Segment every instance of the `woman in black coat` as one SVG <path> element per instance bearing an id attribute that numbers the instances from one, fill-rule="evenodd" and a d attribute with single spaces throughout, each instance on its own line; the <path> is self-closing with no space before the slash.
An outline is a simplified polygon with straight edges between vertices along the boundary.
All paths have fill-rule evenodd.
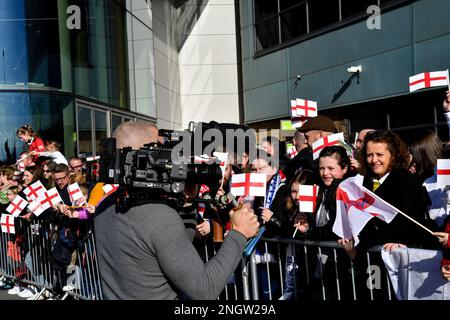
<path id="1" fill-rule="evenodd" d="M 364 186 L 413 219 L 422 224 L 427 224 L 428 214 L 427 203 L 419 180 L 408 172 L 410 161 L 408 148 L 398 135 L 389 131 L 377 131 L 367 134 L 361 152 L 361 169 L 364 176 Z M 377 218 L 371 219 L 361 232 L 359 237 L 360 243 L 357 248 L 367 249 L 375 245 L 383 245 L 384 249 L 389 250 L 404 246 L 420 248 L 429 247 L 438 240 L 432 235 L 402 215 L 398 214 L 389 224 Z"/>

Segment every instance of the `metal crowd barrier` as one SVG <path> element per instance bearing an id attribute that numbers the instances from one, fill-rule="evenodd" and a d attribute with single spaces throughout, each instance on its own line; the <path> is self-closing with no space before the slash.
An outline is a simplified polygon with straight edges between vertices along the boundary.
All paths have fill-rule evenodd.
<path id="1" fill-rule="evenodd" d="M 318 242 L 276 238 L 262 238 L 249 259 L 242 259 L 240 264 L 236 269 L 231 279 L 217 299 L 222 300 L 275 300 L 281 298 L 285 290 L 286 277 L 293 277 L 290 297 L 284 299 L 305 300 L 391 300 L 395 298 L 388 274 L 381 258 L 381 246 L 375 247 L 360 255 L 357 261 L 353 262 L 341 246 L 334 242 Z M 216 247 L 205 241 L 203 252 L 205 261 L 214 256 Z M 287 264 L 287 255 L 291 261 Z M 288 272 L 288 268 L 295 271 Z"/>
<path id="2" fill-rule="evenodd" d="M 391 300 L 395 296 L 392 292 L 389 278 L 381 258 L 381 247 L 373 248 L 361 256 L 357 263 L 352 262 L 342 247 L 335 242 L 317 242 L 275 238 L 262 238 L 249 259 L 243 258 L 220 295 L 218 300 L 273 300 L 281 298 L 288 284 L 290 296 L 285 299 L 308 300 Z M 92 300 L 99 300 L 103 299 L 95 250 L 95 239 L 91 222 L 88 227 L 87 232 L 78 242 L 71 264 L 66 268 L 57 267 L 53 262 L 52 253 L 56 233 L 52 224 L 45 221 L 31 222 L 18 218 L 16 222 L 16 234 L 0 233 L 0 275 L 16 283 L 34 286 L 37 290 L 36 299 L 47 293 L 55 294 L 62 289 L 59 299 L 65 300 L 70 296 L 75 299 Z M 215 255 L 220 245 L 213 243 L 212 238 L 208 237 L 197 245 L 200 254 L 206 262 Z"/>
<path id="3" fill-rule="evenodd" d="M 74 259 L 68 266 L 55 263 L 52 254 L 52 249 L 55 243 L 57 230 L 49 221 L 41 221 L 29 222 L 21 218 L 15 218 L 15 234 L 0 232 L 0 273 L 1 277 L 21 286 L 32 286 L 36 294 L 33 299 L 38 300 L 43 294 L 47 298 L 59 299 L 63 300 L 70 296 L 76 299 L 93 300 L 99 300 L 103 298 L 100 285 L 99 274 L 95 253 L 95 242 L 92 225 L 88 226 L 87 233 L 82 239 L 78 239 L 76 249 L 73 254 Z"/>

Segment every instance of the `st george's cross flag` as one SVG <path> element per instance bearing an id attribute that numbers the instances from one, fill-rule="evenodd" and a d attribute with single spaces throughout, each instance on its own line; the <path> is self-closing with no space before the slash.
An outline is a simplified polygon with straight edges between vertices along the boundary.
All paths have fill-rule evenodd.
<path id="1" fill-rule="evenodd" d="M 41 203 L 39 199 L 35 199 L 29 203 L 28 208 L 34 215 L 38 217 L 44 210 L 41 205 Z"/>
<path id="2" fill-rule="evenodd" d="M 39 198 L 42 208 L 45 210 L 56 205 L 57 204 L 62 202 L 62 200 L 56 188 L 56 187 L 53 188 L 45 192 L 44 193 L 41 198 Z"/>
<path id="3" fill-rule="evenodd" d="M 29 201 L 32 201 L 40 197 L 47 190 L 41 182 L 40 180 L 37 181 L 26 188 L 24 189 L 24 193 Z"/>
<path id="4" fill-rule="evenodd" d="M 69 196 L 71 201 L 74 202 L 80 199 L 84 199 L 83 193 L 82 193 L 78 183 L 75 182 L 75 183 L 68 185 L 68 190 Z"/>
<path id="5" fill-rule="evenodd" d="M 437 185 L 441 187 L 446 187 L 444 186 L 450 185 L 450 159 L 438 159 L 437 162 Z"/>
<path id="6" fill-rule="evenodd" d="M 102 189 L 103 189 L 104 193 L 104 195 L 103 197 L 105 198 L 112 194 L 113 193 L 118 190 L 119 186 L 118 184 L 105 184 Z"/>
<path id="7" fill-rule="evenodd" d="M 288 154 L 290 159 L 294 158 L 297 154 L 298 152 L 294 145 L 290 144 L 292 145 L 288 145 L 287 154 Z"/>
<path id="8" fill-rule="evenodd" d="M 417 90 L 431 87 L 444 86 L 449 86 L 449 74 L 448 70 L 444 71 L 424 72 L 413 76 L 409 78 L 409 92 L 413 92 Z"/>
<path id="9" fill-rule="evenodd" d="M 294 99 L 296 100 L 291 100 L 291 126 L 296 129 L 302 127 L 310 118 L 310 116 L 299 116 L 297 112 L 297 100 L 299 99 Z M 308 113 L 306 114 L 312 114 L 308 109 Z M 317 109 L 317 105 L 316 103 L 316 107 Z"/>
<path id="10" fill-rule="evenodd" d="M 5 209 L 15 217 L 19 216 L 19 215 L 25 208 L 28 204 L 28 202 L 20 196 L 18 194 L 11 202 L 9 206 Z"/>
<path id="11" fill-rule="evenodd" d="M 1 227 L 2 232 L 5 233 L 15 234 L 15 229 L 14 220 L 15 220 L 14 216 L 3 213 L 2 212 L 0 221 Z"/>
<path id="12" fill-rule="evenodd" d="M 344 141 L 344 136 L 342 132 L 327 136 L 326 136 L 318 140 L 312 144 L 313 156 L 314 161 L 315 159 L 319 158 L 320 153 L 325 147 L 337 145 L 341 145 L 341 141 Z"/>
<path id="13" fill-rule="evenodd" d="M 243 174 L 236 174 L 232 175 L 231 188 L 230 192 L 235 196 L 258 196 L 265 197 L 266 193 L 266 174 L 254 173 L 245 173 Z"/>
<path id="14" fill-rule="evenodd" d="M 315 210 L 317 202 L 317 199 L 319 188 L 317 185 L 299 185 L 299 192 L 298 196 L 299 206 L 299 211 L 302 212 L 306 212 L 313 213 Z"/>
<path id="15" fill-rule="evenodd" d="M 295 101 L 295 107 L 291 101 L 291 111 L 292 117 L 304 117 L 308 118 L 315 117 L 318 115 L 317 110 L 317 102 L 304 99 L 298 99 L 298 97 Z"/>
<path id="16" fill-rule="evenodd" d="M 336 218 L 332 229 L 334 233 L 342 238 L 349 239 L 353 238 L 355 247 L 359 242 L 358 235 L 370 219 L 376 217 L 388 223 L 390 223 L 398 213 L 397 209 L 367 189 L 362 184 L 363 178 L 360 174 L 356 176 L 349 178 L 339 184 L 336 194 Z"/>

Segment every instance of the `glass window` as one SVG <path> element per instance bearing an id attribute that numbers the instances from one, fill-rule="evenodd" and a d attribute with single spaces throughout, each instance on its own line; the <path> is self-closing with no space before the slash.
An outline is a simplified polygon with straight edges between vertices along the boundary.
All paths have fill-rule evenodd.
<path id="1" fill-rule="evenodd" d="M 278 0 L 255 0 L 254 2 L 255 18 L 255 22 L 258 22 L 264 19 L 277 15 L 278 11 Z"/>
<path id="2" fill-rule="evenodd" d="M 290 0 L 280 0 L 280 11 L 282 11 L 288 9 L 301 3 L 305 3 L 307 1 Z"/>
<path id="3" fill-rule="evenodd" d="M 78 143 L 79 147 L 78 152 L 81 155 L 85 156 L 85 157 L 93 155 L 93 145 L 92 143 L 93 139 L 92 134 L 91 111 L 90 109 L 81 107 L 77 107 L 78 119 Z"/>
<path id="4" fill-rule="evenodd" d="M 117 115 L 114 115 L 113 113 L 111 120 L 111 132 L 114 132 L 117 127 L 122 123 L 122 117 Z"/>
<path id="5" fill-rule="evenodd" d="M 378 0 L 360 0 L 356 1 L 352 0 L 341 0 L 341 5 L 342 19 L 346 19 L 346 18 L 358 15 L 363 15 L 367 14 L 367 8 L 371 5 L 378 5 Z"/>
<path id="6" fill-rule="evenodd" d="M 75 130 L 75 124 L 73 120 L 74 111 L 72 97 L 64 95 L 56 95 L 44 93 L 32 93 L 2 92 L 0 95 L 0 104 L 2 107 L 2 113 L 8 115 L 0 117 L 0 158 L 0 162 L 13 163 L 19 154 L 26 149 L 26 145 L 19 139 L 15 135 L 17 129 L 25 124 L 30 124 L 40 137 L 45 140 L 56 140 L 62 143 L 61 152 L 72 156 L 73 150 L 67 147 Z"/>
<path id="7" fill-rule="evenodd" d="M 70 3 L 72 5 L 76 5 L 80 8 L 81 12 L 80 23 L 81 21 L 81 29 L 76 29 L 70 30 L 71 48 L 70 46 L 71 51 L 72 59 L 73 64 L 80 67 L 91 67 L 90 42 L 90 30 L 93 23 L 91 19 L 88 20 L 89 14 L 87 0 L 71 0 Z"/>
<path id="8" fill-rule="evenodd" d="M 306 5 L 307 4 L 303 3 L 294 7 L 287 11 L 280 13 L 281 23 L 281 32 L 282 42 L 286 41 L 299 36 L 303 35 L 307 33 L 307 26 Z"/>
<path id="9" fill-rule="evenodd" d="M 107 126 L 107 121 L 106 112 L 102 111 L 95 111 L 95 151 L 96 153 L 100 150 L 101 146 L 101 140 L 108 137 Z"/>
<path id="10" fill-rule="evenodd" d="M 256 50 L 261 50 L 279 44 L 279 32 L 278 17 L 276 17 L 268 20 L 266 20 L 256 25 L 255 24 L 256 36 Z"/>
<path id="11" fill-rule="evenodd" d="M 309 0 L 308 3 L 309 23 L 310 27 L 310 32 L 314 31 L 326 26 L 330 25 L 339 21 L 339 0 Z"/>
<path id="12" fill-rule="evenodd" d="M 59 43 L 58 9 L 57 0 L 40 1 L 22 0 L 1 0 L 0 5 L 0 15 L 1 71 L 0 78 L 2 83 L 24 86 L 44 86 L 56 88 L 61 88 L 60 56 Z"/>

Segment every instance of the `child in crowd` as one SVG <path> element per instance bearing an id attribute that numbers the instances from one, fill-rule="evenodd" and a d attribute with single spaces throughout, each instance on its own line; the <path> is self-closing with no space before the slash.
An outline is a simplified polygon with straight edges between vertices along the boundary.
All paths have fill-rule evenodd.
<path id="1" fill-rule="evenodd" d="M 32 152 L 35 151 L 40 152 L 44 152 L 45 148 L 43 140 L 36 134 L 30 125 L 23 125 L 25 126 L 20 127 L 16 132 L 17 137 L 26 143 L 28 147 L 28 152 Z"/>

